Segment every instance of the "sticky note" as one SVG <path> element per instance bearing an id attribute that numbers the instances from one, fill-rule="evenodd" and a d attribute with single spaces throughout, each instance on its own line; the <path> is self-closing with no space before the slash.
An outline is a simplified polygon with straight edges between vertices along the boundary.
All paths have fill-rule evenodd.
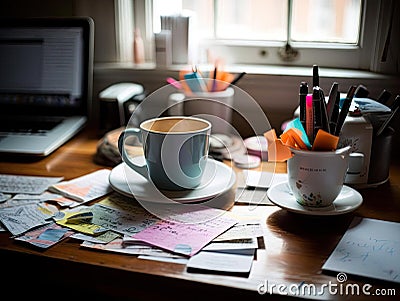
<path id="1" fill-rule="evenodd" d="M 339 137 L 331 134 L 321 129 L 319 129 L 315 138 L 312 149 L 314 151 L 331 151 L 336 150 L 339 139 Z"/>
<path id="2" fill-rule="evenodd" d="M 301 143 L 301 145 L 305 144 L 305 147 L 301 147 L 301 149 L 311 149 L 311 144 L 306 133 L 304 128 L 299 118 L 296 118 L 287 123 L 286 127 L 285 132 L 291 129 L 297 129 L 296 134 L 302 141 L 303 142 L 298 142 L 299 146 Z M 297 138 L 296 136 L 296 140 L 298 140 Z"/>
<path id="3" fill-rule="evenodd" d="M 301 137 L 301 133 L 298 129 L 294 128 L 290 128 L 281 135 L 281 139 L 284 144 L 291 147 L 304 150 L 308 150 L 307 146 L 303 141 Z"/>
<path id="4" fill-rule="evenodd" d="M 276 134 L 275 129 L 272 129 L 264 133 L 264 137 L 267 139 L 268 143 L 268 161 L 273 162 L 283 162 L 292 157 L 292 154 L 289 147 L 283 144 L 281 140 L 277 138 Z"/>

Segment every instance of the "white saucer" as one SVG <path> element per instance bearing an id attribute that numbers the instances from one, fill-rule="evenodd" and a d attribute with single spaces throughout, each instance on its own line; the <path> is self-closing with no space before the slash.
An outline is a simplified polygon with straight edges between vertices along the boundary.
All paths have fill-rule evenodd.
<path id="1" fill-rule="evenodd" d="M 225 192 L 232 188 L 236 181 L 236 175 L 232 168 L 221 162 L 209 158 L 204 172 L 203 179 L 198 188 L 192 190 L 174 191 L 161 191 L 155 188 L 154 184 L 130 168 L 123 162 L 112 169 L 109 178 L 110 186 L 116 191 L 128 197 L 134 197 L 139 200 L 164 203 L 169 201 L 173 201 L 183 203 L 197 202 L 207 200 Z"/>
<path id="2" fill-rule="evenodd" d="M 302 214 L 311 215 L 338 215 L 347 213 L 355 210 L 363 203 L 363 199 L 360 193 L 348 186 L 344 185 L 339 195 L 331 206 L 319 208 L 306 207 L 299 204 L 293 195 L 287 182 L 282 182 L 268 189 L 267 195 L 271 202 L 280 207 L 289 211 Z"/>

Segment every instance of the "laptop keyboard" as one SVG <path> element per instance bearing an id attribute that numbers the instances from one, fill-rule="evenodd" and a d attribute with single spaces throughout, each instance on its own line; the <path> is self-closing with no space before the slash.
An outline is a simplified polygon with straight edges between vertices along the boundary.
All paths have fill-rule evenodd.
<path id="1" fill-rule="evenodd" d="M 0 121 L 0 132 L 9 133 L 14 133 L 28 135 L 43 135 L 61 123 L 63 119 L 61 118 L 54 119 L 48 120 L 36 120 L 22 119 L 24 120 L 18 119 L 8 119 L 2 118 Z"/>

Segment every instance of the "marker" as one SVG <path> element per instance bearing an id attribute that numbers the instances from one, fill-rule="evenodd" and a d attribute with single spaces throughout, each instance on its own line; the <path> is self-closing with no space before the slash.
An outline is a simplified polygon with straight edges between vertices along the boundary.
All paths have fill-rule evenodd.
<path id="1" fill-rule="evenodd" d="M 167 82 L 177 89 L 180 90 L 182 89 L 182 86 L 180 82 L 171 77 L 168 77 L 166 80 Z"/>
<path id="2" fill-rule="evenodd" d="M 336 96 L 338 92 L 338 83 L 336 82 L 334 82 L 331 87 L 328 98 L 327 108 L 328 122 L 332 121 L 331 120 L 332 113 L 334 109 L 335 101 L 336 103 Z"/>
<path id="3" fill-rule="evenodd" d="M 367 98 L 369 94 L 369 93 L 368 89 L 364 86 L 360 84 L 359 84 L 356 89 L 354 97 L 359 98 Z"/>
<path id="4" fill-rule="evenodd" d="M 319 77 L 319 69 L 318 65 L 313 65 L 313 88 L 316 87 L 320 88 L 319 89 L 320 97 L 321 98 L 324 100 L 323 104 L 325 107 L 325 112 L 326 110 L 326 105 L 324 92 L 322 88 L 320 87 L 319 82 L 320 84 Z M 325 124 L 328 125 L 328 122 Z M 328 127 L 325 129 L 328 130 Z M 322 106 L 321 109 L 323 109 Z M 321 112 L 323 113 L 322 110 Z M 315 132 L 314 135 L 316 134 Z"/>
<path id="5" fill-rule="evenodd" d="M 313 133 L 313 125 L 314 123 L 313 118 L 313 114 L 312 95 L 310 94 L 309 93 L 306 97 L 306 133 L 310 143 L 311 143 L 312 145 L 314 136 Z"/>
<path id="6" fill-rule="evenodd" d="M 302 125 L 304 130 L 306 130 L 306 99 L 308 92 L 308 86 L 306 82 L 301 82 L 299 95 L 300 109 L 300 121 Z"/>
<path id="7" fill-rule="evenodd" d="M 320 96 L 321 96 L 320 90 L 318 86 L 314 86 L 316 87 L 313 87 L 312 101 L 313 115 L 313 138 L 312 140 L 314 141 L 319 129 L 323 129 L 323 122 L 321 100 Z"/>
<path id="8" fill-rule="evenodd" d="M 320 92 L 319 97 L 320 104 L 321 118 L 321 125 L 323 130 L 329 133 L 329 123 L 327 111 L 327 107 L 324 94 L 321 88 L 319 88 Z"/>
<path id="9" fill-rule="evenodd" d="M 339 103 L 340 105 L 340 94 L 339 92 L 336 94 L 336 98 L 333 106 L 332 113 L 329 120 L 330 134 L 334 134 L 338 119 L 340 108 Z"/>
<path id="10" fill-rule="evenodd" d="M 400 95 L 397 95 L 392 106 L 391 111 L 392 109 L 391 113 L 387 119 L 386 119 L 377 132 L 376 135 L 377 136 L 381 135 L 382 133 L 387 127 L 389 123 L 399 109 L 400 101 Z"/>
<path id="11" fill-rule="evenodd" d="M 313 87 L 319 87 L 319 69 L 318 65 L 313 65 Z"/>
<path id="12" fill-rule="evenodd" d="M 382 104 L 386 105 L 386 104 L 391 97 L 393 95 L 390 92 L 384 89 L 379 96 L 377 100 L 377 102 L 381 103 Z"/>
<path id="13" fill-rule="evenodd" d="M 348 114 L 351 103 L 355 93 L 356 87 L 357 86 L 351 86 L 349 89 L 345 99 L 342 105 L 342 107 L 339 114 L 337 124 L 336 126 L 334 135 L 339 136 L 340 133 L 345 120 Z"/>

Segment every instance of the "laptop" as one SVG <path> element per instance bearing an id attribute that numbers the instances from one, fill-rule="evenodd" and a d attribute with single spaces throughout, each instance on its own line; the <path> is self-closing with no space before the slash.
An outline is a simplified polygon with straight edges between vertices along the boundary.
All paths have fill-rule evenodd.
<path id="1" fill-rule="evenodd" d="M 0 154 L 20 154 L 34 156 L 47 156 L 75 135 L 88 124 L 92 92 L 94 23 L 90 17 L 72 17 L 70 18 L 48 18 L 0 19 Z"/>

